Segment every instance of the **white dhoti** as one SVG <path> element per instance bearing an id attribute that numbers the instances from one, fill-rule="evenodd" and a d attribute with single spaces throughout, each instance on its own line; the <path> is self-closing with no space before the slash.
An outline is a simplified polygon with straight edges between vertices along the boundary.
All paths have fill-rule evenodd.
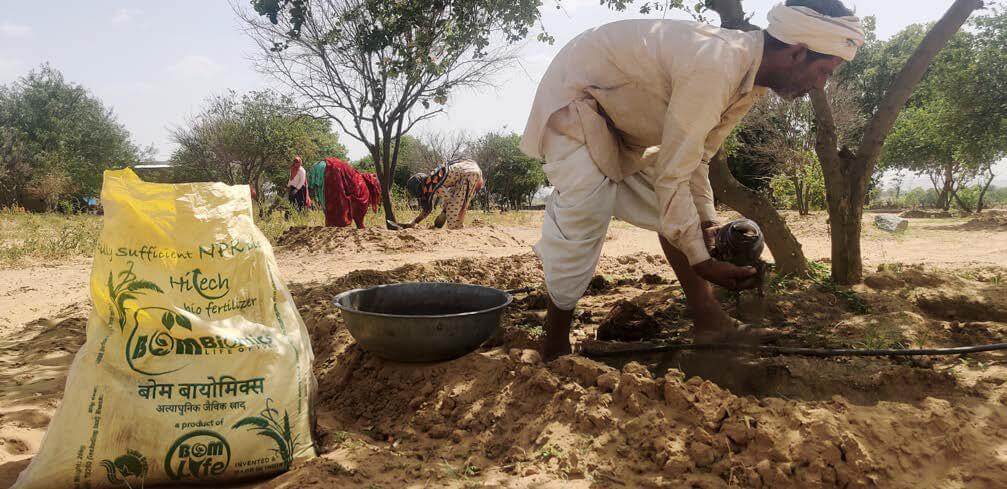
<path id="1" fill-rule="evenodd" d="M 546 163 L 543 169 L 555 189 L 547 201 L 541 239 L 533 248 L 543 263 L 546 284 L 550 297 L 556 306 L 564 310 L 572 310 L 586 290 L 596 270 L 611 218 L 615 217 L 647 230 L 657 230 L 660 218 L 650 168 L 646 168 L 616 183 L 600 171 L 591 157 L 586 143 L 547 127 L 543 139 L 543 151 Z"/>

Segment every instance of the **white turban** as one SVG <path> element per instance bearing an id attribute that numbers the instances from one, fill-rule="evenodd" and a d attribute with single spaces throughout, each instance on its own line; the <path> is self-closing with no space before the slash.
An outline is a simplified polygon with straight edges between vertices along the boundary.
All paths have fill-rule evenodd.
<path id="1" fill-rule="evenodd" d="M 861 21 L 857 16 L 833 17 L 824 15 L 810 8 L 798 6 L 792 7 L 779 4 L 768 12 L 769 25 L 766 30 L 769 34 L 780 41 L 791 45 L 804 44 L 811 50 L 819 53 L 836 56 L 848 61 L 853 61 L 859 47 L 865 43 L 865 35 Z"/>

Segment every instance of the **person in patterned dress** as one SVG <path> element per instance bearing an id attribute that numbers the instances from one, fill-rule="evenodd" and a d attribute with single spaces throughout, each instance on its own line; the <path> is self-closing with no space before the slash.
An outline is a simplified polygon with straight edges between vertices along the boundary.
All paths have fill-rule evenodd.
<path id="1" fill-rule="evenodd" d="M 471 160 L 462 160 L 450 165 L 443 164 L 429 174 L 419 173 L 411 177 L 407 183 L 407 189 L 411 195 L 419 200 L 422 211 L 411 223 L 399 225 L 403 228 L 414 227 L 424 220 L 438 205 L 443 204 L 443 211 L 435 220 L 435 227 L 440 228 L 446 225 L 447 229 L 460 229 L 464 227 L 465 212 L 474 196 L 484 185 L 482 171 L 476 162 Z"/>

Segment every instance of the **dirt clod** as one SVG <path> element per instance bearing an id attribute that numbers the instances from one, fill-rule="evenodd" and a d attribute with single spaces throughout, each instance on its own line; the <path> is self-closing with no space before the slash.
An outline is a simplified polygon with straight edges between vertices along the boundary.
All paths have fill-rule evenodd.
<path id="1" fill-rule="evenodd" d="M 608 341 L 638 341 L 656 336 L 661 332 L 662 327 L 654 318 L 639 306 L 629 301 L 619 301 L 599 324 L 597 335 L 597 340 Z"/>

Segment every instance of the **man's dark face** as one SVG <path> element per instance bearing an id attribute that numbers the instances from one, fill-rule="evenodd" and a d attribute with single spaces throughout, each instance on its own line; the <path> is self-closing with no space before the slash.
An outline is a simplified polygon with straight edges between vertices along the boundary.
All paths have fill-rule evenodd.
<path id="1" fill-rule="evenodd" d="M 843 63 L 843 59 L 833 56 L 822 57 L 814 56 L 809 56 L 796 63 L 788 70 L 779 72 L 771 81 L 770 87 L 776 94 L 785 99 L 792 100 L 804 96 L 814 89 L 823 89 L 827 81 L 839 66 Z"/>

